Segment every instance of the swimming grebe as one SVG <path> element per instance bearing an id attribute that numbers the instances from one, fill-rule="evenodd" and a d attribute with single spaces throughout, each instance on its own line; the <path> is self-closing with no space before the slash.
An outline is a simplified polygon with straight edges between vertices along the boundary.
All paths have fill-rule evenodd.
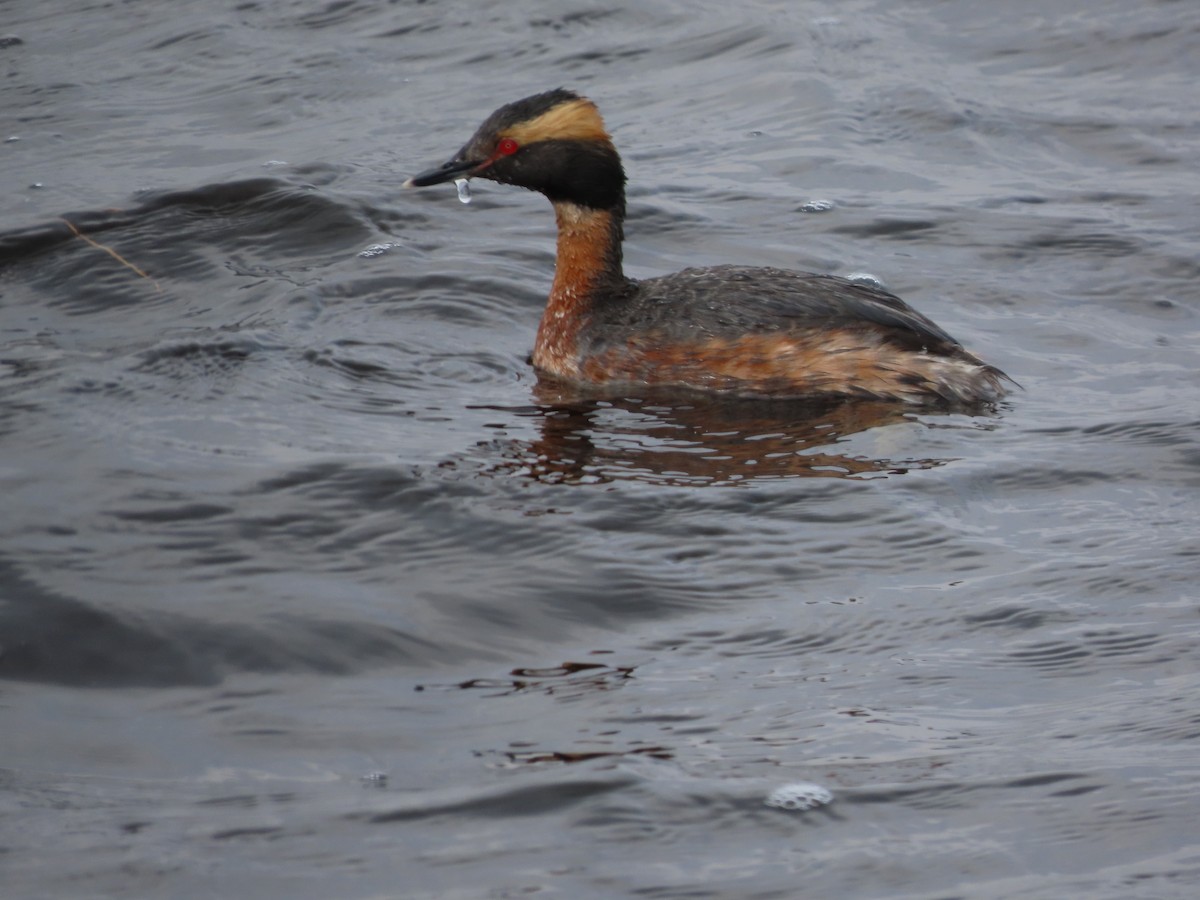
<path id="1" fill-rule="evenodd" d="M 551 291 L 537 334 L 531 361 L 539 372 L 576 385 L 617 389 L 684 388 L 763 398 L 858 397 L 919 403 L 937 400 L 971 404 L 994 401 L 1004 394 L 1005 374 L 974 356 L 934 323 L 883 289 L 827 275 L 728 265 L 691 269 L 640 281 L 627 278 L 621 268 L 626 179 L 622 163 L 594 103 L 571 91 L 557 88 L 496 109 L 451 161 L 406 180 L 405 187 L 419 187 L 477 177 L 527 188 L 544 194 L 554 206 L 558 230 L 556 267 Z"/>

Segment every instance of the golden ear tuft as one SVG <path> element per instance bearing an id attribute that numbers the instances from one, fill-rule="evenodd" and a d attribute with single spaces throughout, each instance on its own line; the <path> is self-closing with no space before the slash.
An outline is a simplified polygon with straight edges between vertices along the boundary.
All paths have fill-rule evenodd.
<path id="1" fill-rule="evenodd" d="M 505 131 L 503 136 L 511 138 L 522 146 L 542 140 L 580 140 L 606 142 L 611 140 L 596 105 L 586 98 L 577 98 L 560 104 L 532 119 L 516 124 Z"/>

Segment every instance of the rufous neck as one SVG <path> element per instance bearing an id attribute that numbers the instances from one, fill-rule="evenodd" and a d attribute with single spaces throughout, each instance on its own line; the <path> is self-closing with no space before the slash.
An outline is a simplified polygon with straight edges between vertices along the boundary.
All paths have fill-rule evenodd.
<path id="1" fill-rule="evenodd" d="M 554 203 L 558 233 L 555 274 L 550 297 L 551 308 L 560 303 L 582 304 L 595 292 L 617 287 L 624 279 L 622 268 L 622 221 L 618 211 L 590 208 L 563 201 Z"/>
<path id="2" fill-rule="evenodd" d="M 617 293 L 624 281 L 621 264 L 622 218 L 619 210 L 602 210 L 558 200 L 554 204 L 558 228 L 556 267 L 552 289 L 539 327 L 532 357 L 535 366 L 543 371 L 570 379 L 579 379 L 579 336 L 586 327 L 595 304 L 606 295 Z"/>

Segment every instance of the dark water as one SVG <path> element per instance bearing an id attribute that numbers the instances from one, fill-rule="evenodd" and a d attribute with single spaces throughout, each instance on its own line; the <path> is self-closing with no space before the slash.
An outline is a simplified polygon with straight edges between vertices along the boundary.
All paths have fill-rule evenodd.
<path id="1" fill-rule="evenodd" d="M 1169 898 L 1200 891 L 1200 317 L 1200 92 L 1200 6 L 1186 1 L 687 3 L 683 4 L 40 2 L 2 4 L 0 191 L 0 875 L 6 897 L 876 897 Z M 635 276 L 722 261 L 875 275 L 1025 387 L 992 416 L 937 415 L 861 405 L 816 410 L 653 397 L 569 404 L 539 388 L 525 361 L 552 270 L 552 216 L 541 197 L 484 184 L 465 208 L 450 189 L 402 192 L 403 178 L 450 155 L 495 105 L 560 84 L 590 93 L 606 114 L 632 178 L 627 264 Z M 768 807 L 768 793 L 794 781 L 831 789 L 833 804 L 805 813 Z"/>

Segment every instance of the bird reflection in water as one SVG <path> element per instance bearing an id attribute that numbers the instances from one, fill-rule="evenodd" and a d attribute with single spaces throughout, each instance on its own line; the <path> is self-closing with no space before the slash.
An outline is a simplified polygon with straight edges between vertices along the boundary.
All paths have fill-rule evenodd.
<path id="1" fill-rule="evenodd" d="M 915 422 L 912 411 L 887 402 L 841 401 L 810 403 L 735 400 L 700 396 L 627 399 L 590 399 L 544 381 L 533 389 L 537 405 L 504 411 L 536 420 L 541 434 L 535 439 L 488 445 L 502 459 L 488 467 L 492 475 L 518 475 L 547 483 L 601 483 L 624 479 L 683 485 L 733 485 L 757 479 L 806 477 L 863 478 L 937 467 L 951 460 L 934 458 L 906 459 L 874 458 L 839 448 L 850 436 L 878 427 Z"/>

